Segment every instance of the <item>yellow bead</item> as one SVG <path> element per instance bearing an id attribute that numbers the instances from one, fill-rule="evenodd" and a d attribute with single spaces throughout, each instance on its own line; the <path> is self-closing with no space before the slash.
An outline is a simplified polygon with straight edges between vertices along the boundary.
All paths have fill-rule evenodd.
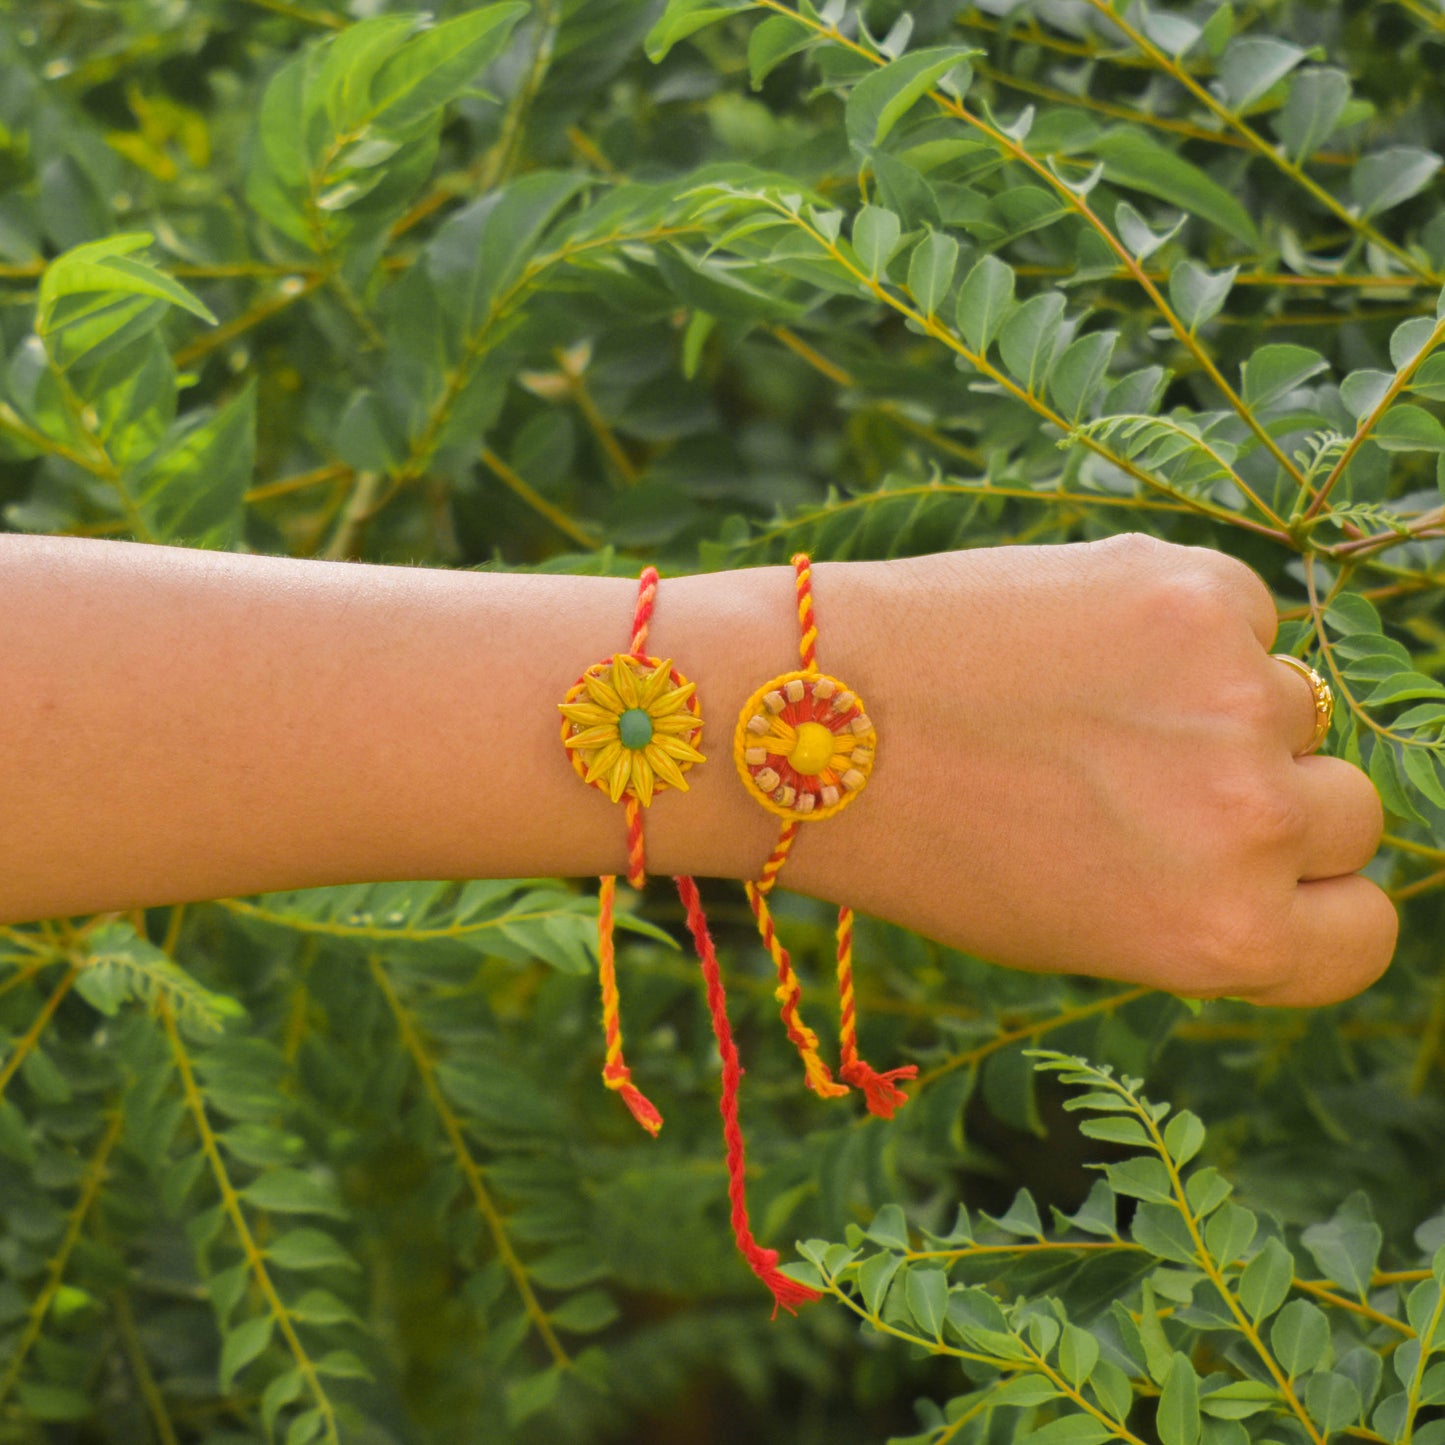
<path id="1" fill-rule="evenodd" d="M 798 726 L 796 740 L 788 758 L 789 763 L 800 774 L 812 776 L 821 773 L 829 764 L 834 754 L 836 741 L 834 733 L 823 724 L 813 721 L 805 721 Z"/>

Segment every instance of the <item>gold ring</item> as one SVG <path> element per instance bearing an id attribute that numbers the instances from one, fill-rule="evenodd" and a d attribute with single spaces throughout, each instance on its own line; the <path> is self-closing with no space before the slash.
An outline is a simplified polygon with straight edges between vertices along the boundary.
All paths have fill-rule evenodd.
<path id="1" fill-rule="evenodd" d="M 1299 659 L 1289 654 L 1270 654 L 1273 658 L 1288 665 L 1302 675 L 1310 685 L 1315 711 L 1315 725 L 1312 735 L 1304 749 L 1295 756 L 1306 756 L 1315 752 L 1323 742 L 1329 731 L 1333 715 L 1334 701 L 1331 687 L 1317 671 Z"/>

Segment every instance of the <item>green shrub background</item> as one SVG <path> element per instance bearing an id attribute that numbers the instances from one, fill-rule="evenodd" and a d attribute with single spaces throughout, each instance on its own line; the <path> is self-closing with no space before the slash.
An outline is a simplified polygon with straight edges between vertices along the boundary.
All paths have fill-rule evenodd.
<path id="1" fill-rule="evenodd" d="M 669 1122 L 653 1142 L 601 1087 L 593 882 L 387 882 L 0 929 L 0 1440 L 8 1442 L 862 1442 L 1222 1445 L 1445 1440 L 1445 971 L 1445 629 L 1442 618 L 1445 355 L 1445 14 L 1430 1 L 1217 5 L 687 0 L 440 4 L 433 25 L 389 0 L 13 0 L 0 6 L 0 503 L 7 528 L 370 561 L 619 573 L 902 554 L 1144 531 L 1241 556 L 1275 588 L 1288 647 L 1326 672 L 1339 697 L 1329 749 L 1368 768 L 1389 809 L 1387 844 L 1372 869 L 1404 915 L 1396 964 L 1364 997 L 1305 1014 L 1183 1002 L 1114 983 L 1015 974 L 860 919 L 860 1008 L 867 1055 L 921 1066 L 911 1102 L 891 1124 L 810 1095 L 775 1018 L 769 967 L 737 886 L 707 886 L 744 1059 L 755 1222 L 830 1298 L 776 1323 L 727 1234 L 714 1047 L 672 891 L 627 900 L 620 963 L 632 1067 Z M 776 911 L 827 1034 L 830 910 L 782 895 Z"/>

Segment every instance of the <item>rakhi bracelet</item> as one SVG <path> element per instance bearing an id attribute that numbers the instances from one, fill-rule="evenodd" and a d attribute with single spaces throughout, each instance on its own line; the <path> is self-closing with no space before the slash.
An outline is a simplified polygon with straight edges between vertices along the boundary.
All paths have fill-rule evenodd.
<path id="1" fill-rule="evenodd" d="M 801 553 L 794 555 L 802 668 L 768 680 L 746 703 L 735 729 L 734 759 L 745 786 L 755 799 L 785 822 L 758 880 L 746 883 L 750 905 L 779 978 L 776 992 L 785 1029 L 803 1061 L 807 1085 L 822 1097 L 844 1096 L 851 1085 L 863 1089 L 871 1113 L 887 1118 L 908 1098 L 895 1081 L 916 1076 L 916 1065 L 878 1074 L 858 1055 L 852 971 L 853 911 L 840 908 L 837 929 L 837 973 L 840 997 L 840 1064 L 838 1081 L 820 1057 L 818 1036 L 800 1018 L 801 987 L 764 898 L 774 885 L 802 823 L 832 817 L 856 797 L 872 773 L 877 735 L 858 695 L 818 668 L 809 558 Z M 640 890 L 646 880 L 642 817 L 656 793 L 670 786 L 686 791 L 685 770 L 705 759 L 699 748 L 703 723 L 695 688 L 671 664 L 645 653 L 646 633 L 656 601 L 658 574 L 650 566 L 641 573 L 630 651 L 591 665 L 568 692 L 562 705 L 562 741 L 580 778 L 626 804 L 629 884 Z M 704 977 L 709 1013 L 722 1064 L 721 1112 L 726 1153 L 731 1224 L 739 1250 L 780 1307 L 792 1312 L 822 1295 L 780 1271 L 778 1253 L 761 1245 L 752 1233 L 746 1202 L 745 1148 L 739 1117 L 741 1067 L 727 1015 L 725 990 L 695 881 L 684 874 L 675 879 Z M 663 1122 L 657 1110 L 634 1085 L 623 1057 L 614 940 L 615 876 L 602 876 L 599 900 L 599 966 L 606 1045 L 603 1081 L 623 1099 L 639 1123 L 655 1137 Z"/>
<path id="2" fill-rule="evenodd" d="M 698 749 L 703 723 L 694 685 L 679 674 L 670 661 L 647 655 L 645 645 L 659 581 L 657 570 L 648 566 L 641 574 L 628 653 L 612 655 L 588 667 L 558 705 L 563 717 L 560 735 L 575 770 L 584 782 L 606 791 L 613 802 L 625 801 L 628 848 L 627 882 L 638 891 L 646 884 L 643 812 L 657 793 L 671 786 L 687 792 L 686 771 L 705 757 Z M 657 1109 L 633 1084 L 623 1056 L 619 997 L 615 971 L 614 914 L 616 875 L 604 875 L 599 882 L 599 965 L 606 1049 L 603 1078 L 608 1088 L 617 1091 L 639 1123 L 655 1137 L 663 1122 Z"/>
<path id="3" fill-rule="evenodd" d="M 917 1076 L 916 1064 L 879 1073 L 859 1056 L 853 977 L 854 910 L 840 907 L 836 930 L 840 1023 L 840 1068 L 837 1082 L 818 1054 L 818 1036 L 798 1017 L 801 988 L 766 902 L 802 825 L 835 816 L 861 793 L 873 770 L 878 735 L 860 697 L 841 680 L 820 671 L 816 658 L 818 632 L 813 606 L 810 557 L 801 552 L 792 557 L 800 634 L 800 669 L 775 676 L 755 691 L 742 708 L 734 734 L 734 761 L 747 792 L 762 806 L 784 820 L 779 837 L 757 880 L 744 885 L 763 941 L 776 967 L 783 1023 L 802 1059 L 808 1086 L 824 1098 L 847 1093 L 849 1084 L 863 1090 L 870 1113 L 888 1119 L 908 1098 L 896 1082 Z"/>
<path id="4" fill-rule="evenodd" d="M 646 881 L 642 813 L 657 792 L 670 785 L 686 792 L 685 771 L 705 758 L 698 749 L 703 723 L 695 688 L 666 661 L 648 656 L 643 649 L 656 598 L 659 574 L 650 566 L 641 573 L 629 654 L 611 656 L 587 668 L 558 706 L 563 714 L 562 741 L 580 778 L 626 804 L 629 884 L 640 890 Z M 738 1114 L 742 1070 L 728 1020 L 721 974 L 694 879 L 679 875 L 675 880 L 701 964 L 712 1026 L 722 1062 L 721 1112 L 725 1145 L 731 1223 L 738 1248 L 755 1274 L 774 1295 L 773 1315 L 821 1299 L 819 1292 L 785 1275 L 778 1267 L 779 1253 L 760 1245 L 751 1231 L 745 1192 L 745 1149 Z M 615 875 L 604 875 L 599 882 L 599 966 L 606 1047 L 603 1081 L 620 1095 L 640 1124 L 655 1137 L 664 1122 L 657 1110 L 633 1083 L 623 1057 L 615 963 L 614 916 Z"/>

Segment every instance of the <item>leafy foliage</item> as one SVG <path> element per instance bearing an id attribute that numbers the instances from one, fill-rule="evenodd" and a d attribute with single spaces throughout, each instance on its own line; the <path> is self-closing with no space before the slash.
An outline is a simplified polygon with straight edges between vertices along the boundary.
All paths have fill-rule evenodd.
<path id="1" fill-rule="evenodd" d="M 1442 886 L 1445 882 L 1445 417 L 1444 20 L 1428 3 L 1119 4 L 1044 0 L 648 0 L 331 4 L 329 0 L 31 0 L 0 26 L 0 514 L 9 528 L 316 556 L 634 574 L 643 558 L 677 570 L 1008 544 L 1098 538 L 1130 527 L 1236 553 L 1275 588 L 1286 648 L 1325 671 L 1340 698 L 1330 750 L 1368 770 L 1390 814 L 1376 876 L 1404 911 L 1398 962 L 1361 1000 L 1300 1017 L 1003 970 L 860 919 L 860 1003 L 869 1055 L 917 1061 L 912 1103 L 887 1125 L 804 1094 L 774 1028 L 769 963 L 734 892 L 711 908 L 750 1065 L 744 1099 L 759 1234 L 806 1241 L 795 1269 L 833 1299 L 776 1327 L 728 1242 L 717 1141 L 716 1060 L 675 904 L 650 894 L 619 919 L 633 1067 L 669 1117 L 660 1139 L 639 1138 L 599 1080 L 594 895 L 582 881 L 430 881 L 324 889 L 0 930 L 0 1439 L 233 1442 L 684 1439 L 1143 1442 L 1445 1440 Z M 808 899 L 776 904 L 805 980 L 827 971 L 828 918 Z"/>

